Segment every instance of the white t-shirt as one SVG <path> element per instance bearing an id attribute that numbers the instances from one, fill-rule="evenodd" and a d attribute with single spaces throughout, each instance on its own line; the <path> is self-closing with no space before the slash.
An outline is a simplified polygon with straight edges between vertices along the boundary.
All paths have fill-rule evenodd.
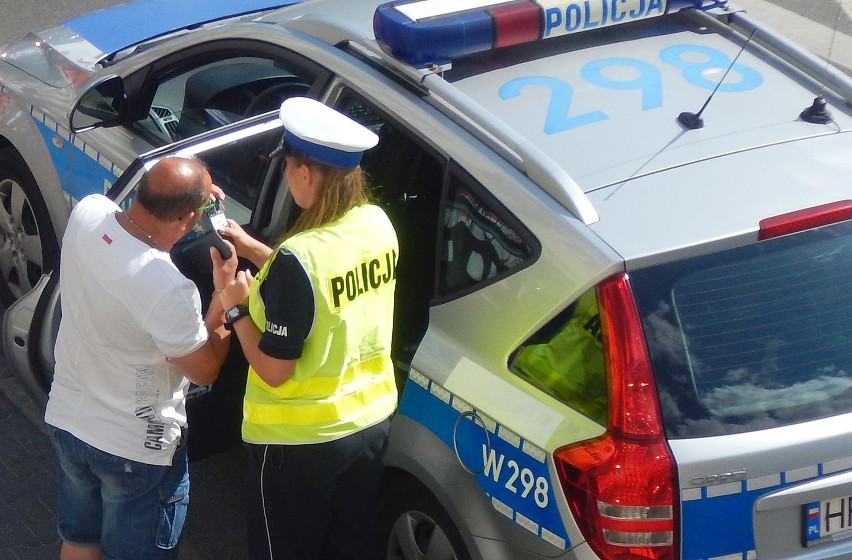
<path id="1" fill-rule="evenodd" d="M 194 284 L 177 270 L 168 253 L 152 248 L 129 234 L 116 221 L 117 205 L 101 195 L 91 195 L 83 199 L 75 206 L 63 239 L 60 272 L 62 317 L 55 349 L 56 367 L 45 417 L 47 423 L 67 431 L 96 448 L 124 458 L 155 465 L 169 465 L 180 437 L 180 427 L 186 425 L 185 400 L 188 381 L 166 358 L 187 355 L 207 341 L 207 332 L 201 313 L 200 297 Z"/>

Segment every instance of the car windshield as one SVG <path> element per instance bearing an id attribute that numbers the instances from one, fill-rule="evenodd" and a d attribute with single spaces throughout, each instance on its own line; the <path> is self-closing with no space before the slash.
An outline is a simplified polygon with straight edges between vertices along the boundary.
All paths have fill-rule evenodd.
<path id="1" fill-rule="evenodd" d="M 731 250 L 638 271 L 631 275 L 654 367 L 666 429 L 670 437 L 711 436 L 777 427 L 852 411 L 852 222 L 844 222 Z"/>

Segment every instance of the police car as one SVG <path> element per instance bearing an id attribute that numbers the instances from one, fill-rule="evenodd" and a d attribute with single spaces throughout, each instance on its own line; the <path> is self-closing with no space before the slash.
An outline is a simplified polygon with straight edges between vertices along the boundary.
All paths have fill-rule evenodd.
<path id="1" fill-rule="evenodd" d="M 852 552 L 852 141 L 852 80 L 723 0 L 410 0 L 394 2 L 314 0 L 278 9 L 262 1 L 206 2 L 211 13 L 192 13 L 193 19 L 138 17 L 157 3 L 145 0 L 73 20 L 9 46 L 0 55 L 0 193 L 8 254 L 0 263 L 9 292 L 3 334 L 7 357 L 41 399 L 49 383 L 58 306 L 54 275 L 59 240 L 72 203 L 93 190 L 126 202 L 145 166 L 169 154 L 195 154 L 206 162 L 227 196 L 226 212 L 264 240 L 276 240 L 298 212 L 277 168 L 265 158 L 280 136 L 274 108 L 287 96 L 305 95 L 319 99 L 376 130 L 381 142 L 363 159 L 377 198 L 394 222 L 400 240 L 394 349 L 402 399 L 393 420 L 382 494 L 381 543 L 389 558 L 519 559 L 523 558 L 696 560 L 848 557 Z M 203 401 L 216 402 L 236 441 L 243 362 L 236 355 Z M 205 244 L 208 231 L 178 243 L 172 258 L 208 295 L 211 291 Z"/>

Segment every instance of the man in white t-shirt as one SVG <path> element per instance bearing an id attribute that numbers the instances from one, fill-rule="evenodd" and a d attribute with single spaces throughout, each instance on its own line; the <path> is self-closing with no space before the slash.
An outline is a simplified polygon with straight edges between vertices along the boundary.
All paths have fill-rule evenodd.
<path id="1" fill-rule="evenodd" d="M 189 381 L 203 386 L 214 382 L 228 350 L 228 335 L 219 298 L 214 298 L 206 317 L 202 318 L 200 297 L 195 285 L 180 273 L 169 257 L 171 246 L 194 227 L 211 197 L 222 195 L 203 165 L 195 159 L 167 158 L 160 161 L 144 175 L 131 208 L 126 212 L 101 195 L 87 196 L 74 207 L 63 239 L 60 274 L 63 313 L 55 349 L 56 369 L 45 416 L 59 461 L 57 526 L 63 541 L 61 559 L 92 559 L 151 560 L 175 558 L 188 498 L 189 483 L 184 433 L 186 425 L 185 398 Z M 236 256 L 227 261 L 230 269 L 214 279 L 215 288 L 223 287 L 236 270 Z"/>

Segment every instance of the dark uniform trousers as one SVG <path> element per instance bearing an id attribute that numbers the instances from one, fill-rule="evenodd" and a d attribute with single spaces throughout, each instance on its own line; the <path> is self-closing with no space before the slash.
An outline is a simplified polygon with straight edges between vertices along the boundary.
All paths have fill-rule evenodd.
<path id="1" fill-rule="evenodd" d="M 384 455 L 387 446 L 389 419 L 374 426 L 332 442 L 300 445 L 269 445 L 247 444 L 248 539 L 250 560 L 369 560 L 377 557 L 375 533 L 376 505 Z"/>

